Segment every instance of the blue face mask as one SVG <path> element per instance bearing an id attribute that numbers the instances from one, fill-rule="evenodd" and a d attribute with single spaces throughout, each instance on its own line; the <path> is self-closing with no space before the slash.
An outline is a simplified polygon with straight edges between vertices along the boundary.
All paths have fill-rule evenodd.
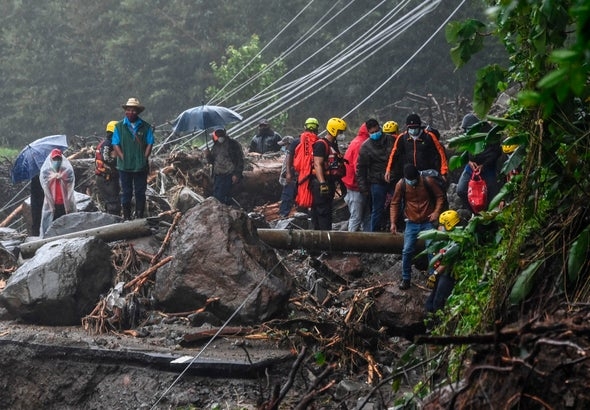
<path id="1" fill-rule="evenodd" d="M 376 131 L 378 132 L 372 133 L 368 136 L 373 140 L 379 140 L 381 138 L 382 134 L 382 132 L 380 131 Z"/>
<path id="2" fill-rule="evenodd" d="M 409 135 L 414 138 L 416 138 L 420 135 L 421 131 L 421 129 L 419 128 L 409 128 L 408 131 Z"/>
<path id="3" fill-rule="evenodd" d="M 412 187 L 417 185 L 418 181 L 417 179 L 411 180 L 410 180 L 406 178 L 404 178 L 406 184 L 411 185 L 409 186 L 413 186 Z"/>
<path id="4" fill-rule="evenodd" d="M 57 172 L 60 169 L 62 161 L 61 162 L 61 158 L 60 160 L 51 160 L 51 166 L 53 169 L 53 170 Z"/>

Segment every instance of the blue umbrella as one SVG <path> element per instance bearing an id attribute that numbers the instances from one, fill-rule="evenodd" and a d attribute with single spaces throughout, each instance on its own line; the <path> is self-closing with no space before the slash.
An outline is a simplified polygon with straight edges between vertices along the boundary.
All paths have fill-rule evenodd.
<path id="1" fill-rule="evenodd" d="M 190 132 L 194 132 L 198 130 L 206 130 L 210 128 L 223 127 L 227 124 L 234 122 L 238 122 L 242 120 L 242 116 L 233 110 L 221 106 L 209 105 L 203 105 L 184 110 L 173 122 L 172 133 Z"/>
<path id="2" fill-rule="evenodd" d="M 38 139 L 27 145 L 18 155 L 11 171 L 12 182 L 16 183 L 30 179 L 39 174 L 42 164 L 53 149 L 61 149 L 62 151 L 68 148 L 66 135 L 53 135 Z"/>

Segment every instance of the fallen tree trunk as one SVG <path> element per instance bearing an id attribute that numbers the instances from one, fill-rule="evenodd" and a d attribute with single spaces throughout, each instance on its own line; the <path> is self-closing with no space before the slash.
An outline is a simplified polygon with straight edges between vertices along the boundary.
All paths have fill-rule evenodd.
<path id="1" fill-rule="evenodd" d="M 151 235 L 150 225 L 147 219 L 137 219 L 122 223 L 118 223 L 90 229 L 47 238 L 40 240 L 30 242 L 26 242 L 20 245 L 20 251 L 23 258 L 29 258 L 33 256 L 38 248 L 46 244 L 54 241 L 82 237 L 80 238 L 96 237 L 108 242 L 113 241 Z"/>
<path id="2" fill-rule="evenodd" d="M 358 232 L 336 231 L 302 230 L 274 229 L 257 229 L 258 236 L 262 241 L 275 248 L 280 249 L 302 249 L 324 251 L 337 251 L 383 253 L 401 254 L 403 249 L 404 235 L 394 235 L 390 233 L 380 232 Z M 424 240 L 418 240 L 416 244 L 416 251 L 419 252 L 424 249 Z"/>
<path id="3" fill-rule="evenodd" d="M 0 227 L 6 227 L 21 213 L 23 208 L 23 203 L 16 208 L 16 209 L 12 211 L 10 215 L 9 215 L 0 223 Z"/>

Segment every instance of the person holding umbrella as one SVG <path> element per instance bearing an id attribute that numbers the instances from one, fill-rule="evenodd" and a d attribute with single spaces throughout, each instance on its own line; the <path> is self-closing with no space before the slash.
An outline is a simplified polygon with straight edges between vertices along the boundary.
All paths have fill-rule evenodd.
<path id="1" fill-rule="evenodd" d="M 44 192 L 39 179 L 40 170 L 43 164 L 53 149 L 57 148 L 63 150 L 68 149 L 67 139 L 66 135 L 50 135 L 36 140 L 26 145 L 17 156 L 11 171 L 11 179 L 14 184 L 25 181 L 30 180 L 30 196 L 31 216 L 32 222 L 30 231 L 32 236 L 39 236 L 44 196 Z"/>
<path id="2" fill-rule="evenodd" d="M 73 168 L 67 158 L 63 157 L 61 149 L 54 149 L 46 159 L 41 168 L 40 173 L 40 183 L 45 194 L 44 199 L 41 221 L 40 235 L 42 238 L 53 221 L 66 214 L 76 211 L 76 207 L 74 193 L 75 177 Z"/>
<path id="3" fill-rule="evenodd" d="M 224 128 L 216 128 L 212 134 L 213 146 L 209 151 L 208 146 L 206 150 L 207 159 L 212 166 L 213 184 L 213 196 L 222 203 L 228 205 L 232 204 L 232 187 L 238 183 L 242 178 L 242 174 L 244 169 L 244 154 L 241 144 L 228 136 Z"/>
<path id="4" fill-rule="evenodd" d="M 112 141 L 113 148 L 116 154 L 121 188 L 121 203 L 124 220 L 131 220 L 132 197 L 135 196 L 135 217 L 144 218 L 146 200 L 147 180 L 149 169 L 149 159 L 154 142 L 153 127 L 138 116 L 145 108 L 138 99 L 131 97 L 122 107 L 125 111 L 125 118 L 116 124 L 113 132 Z"/>

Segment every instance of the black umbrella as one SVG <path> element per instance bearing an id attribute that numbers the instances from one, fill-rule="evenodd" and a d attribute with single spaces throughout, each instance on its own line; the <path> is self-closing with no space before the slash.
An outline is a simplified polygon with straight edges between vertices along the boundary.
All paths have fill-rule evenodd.
<path id="1" fill-rule="evenodd" d="M 190 132 L 194 132 L 198 130 L 206 130 L 211 128 L 222 127 L 233 122 L 238 122 L 243 119 L 241 115 L 234 111 L 226 107 L 211 105 L 203 105 L 184 110 L 173 122 L 172 133 Z"/>

